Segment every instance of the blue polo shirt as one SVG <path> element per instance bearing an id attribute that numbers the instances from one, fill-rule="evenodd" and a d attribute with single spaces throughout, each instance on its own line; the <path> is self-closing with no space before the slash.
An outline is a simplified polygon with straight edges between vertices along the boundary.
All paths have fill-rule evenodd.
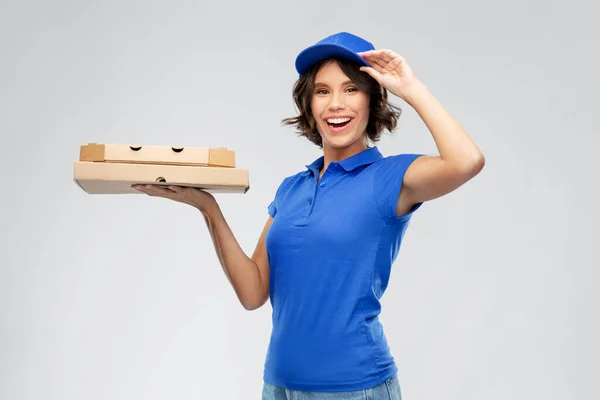
<path id="1" fill-rule="evenodd" d="M 272 331 L 265 361 L 264 378 L 266 382 L 292 390 L 317 391 L 354 391 L 376 386 L 394 375 L 397 369 L 378 316 L 381 310 L 380 300 L 388 284 L 391 267 L 396 258 L 411 215 L 423 204 L 417 204 L 408 214 L 396 216 L 395 211 L 404 175 L 410 164 L 421 155 L 405 154 L 383 157 L 377 147 L 371 147 L 351 157 L 330 164 L 320 180 L 318 176 L 324 162 L 322 155 L 305 170 L 285 178 L 277 190 L 274 200 L 268 207 L 268 212 L 274 219 L 266 238 L 266 245 L 270 269 L 270 302 L 272 306 Z"/>

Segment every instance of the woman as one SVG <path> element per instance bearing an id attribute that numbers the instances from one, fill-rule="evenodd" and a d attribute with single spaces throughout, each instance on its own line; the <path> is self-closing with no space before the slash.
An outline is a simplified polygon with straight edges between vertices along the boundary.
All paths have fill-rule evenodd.
<path id="1" fill-rule="evenodd" d="M 284 123 L 296 125 L 300 133 L 322 148 L 323 154 L 304 170 L 283 180 L 268 208 L 269 216 L 252 257 L 248 257 L 240 247 L 212 195 L 197 189 L 176 187 L 136 186 L 141 191 L 192 205 L 203 213 L 221 264 L 241 303 L 248 310 L 255 310 L 271 299 L 273 327 L 264 370 L 263 399 L 401 399 L 396 366 L 378 318 L 381 309 L 379 301 L 388 284 L 391 269 L 411 216 L 425 201 L 440 197 L 456 189 L 479 173 L 484 164 L 484 157 L 467 133 L 433 96 L 413 72 L 405 59 L 391 50 L 376 50 L 370 42 L 349 33 L 342 32 L 326 38 L 302 51 L 296 59 L 296 70 L 301 75 L 294 88 L 294 99 L 299 110 L 298 117 L 285 119 Z M 402 98 L 417 111 L 430 131 L 439 151 L 439 156 L 403 154 L 386 157 L 368 143 L 378 141 L 383 129 L 394 130 L 399 114 L 387 100 L 388 92 Z"/>

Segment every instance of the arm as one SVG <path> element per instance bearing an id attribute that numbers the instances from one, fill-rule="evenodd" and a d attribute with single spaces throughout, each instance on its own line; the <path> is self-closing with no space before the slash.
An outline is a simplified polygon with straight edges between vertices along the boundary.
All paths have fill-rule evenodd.
<path id="1" fill-rule="evenodd" d="M 240 246 L 227 223 L 216 201 L 213 206 L 203 212 L 204 218 L 212 239 L 218 258 L 225 274 L 232 286 L 239 300 L 246 310 L 255 310 L 265 304 L 269 297 L 269 265 L 265 246 L 266 235 L 274 218 L 269 217 L 264 227 L 251 259 L 246 255 Z"/>
<path id="2" fill-rule="evenodd" d="M 269 217 L 257 244 L 253 255 L 250 259 L 240 246 L 225 219 L 216 200 L 210 193 L 190 187 L 151 185 L 132 185 L 138 190 L 154 197 L 162 197 L 190 205 L 199 210 L 203 215 L 208 228 L 220 263 L 240 302 L 246 310 L 254 310 L 264 305 L 269 296 L 269 284 L 270 274 L 265 242 L 266 235 L 274 218 Z"/>
<path id="3" fill-rule="evenodd" d="M 405 172 L 397 206 L 397 215 L 401 215 L 409 211 L 417 203 L 440 197 L 458 188 L 479 173 L 484 166 L 485 160 L 483 155 L 463 128 L 437 100 L 415 74 L 404 57 L 388 49 L 382 49 L 358 53 L 372 66 L 360 68 L 393 94 L 400 97 L 415 109 L 430 130 L 440 155 L 435 157 L 423 156 L 416 159 Z"/>
<path id="4" fill-rule="evenodd" d="M 404 179 L 401 192 L 398 200 L 397 215 L 401 215 L 409 211 L 414 204 L 437 198 L 449 193 L 458 188 L 478 174 L 484 166 L 485 162 L 484 156 L 461 125 L 439 102 L 431 93 L 423 83 L 416 81 L 404 95 L 404 100 L 414 108 L 421 117 L 431 133 L 439 152 L 439 156 L 422 156 L 416 159 L 407 170 Z"/>

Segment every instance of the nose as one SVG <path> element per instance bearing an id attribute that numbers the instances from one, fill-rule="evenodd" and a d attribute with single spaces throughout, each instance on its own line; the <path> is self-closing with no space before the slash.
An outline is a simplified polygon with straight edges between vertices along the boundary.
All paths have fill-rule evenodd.
<path id="1" fill-rule="evenodd" d="M 331 110 L 337 110 L 345 108 L 343 94 L 333 92 L 331 96 L 330 95 L 329 108 Z"/>

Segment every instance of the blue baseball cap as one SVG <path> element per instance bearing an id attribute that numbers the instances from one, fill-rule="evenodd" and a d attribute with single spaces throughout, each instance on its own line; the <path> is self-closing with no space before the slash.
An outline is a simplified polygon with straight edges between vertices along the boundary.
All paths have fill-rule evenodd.
<path id="1" fill-rule="evenodd" d="M 371 66 L 357 53 L 376 49 L 373 44 L 357 36 L 347 32 L 340 32 L 325 38 L 300 52 L 295 61 L 295 67 L 300 76 L 312 65 L 319 60 L 330 57 L 336 56 L 350 60 L 366 66 Z"/>

